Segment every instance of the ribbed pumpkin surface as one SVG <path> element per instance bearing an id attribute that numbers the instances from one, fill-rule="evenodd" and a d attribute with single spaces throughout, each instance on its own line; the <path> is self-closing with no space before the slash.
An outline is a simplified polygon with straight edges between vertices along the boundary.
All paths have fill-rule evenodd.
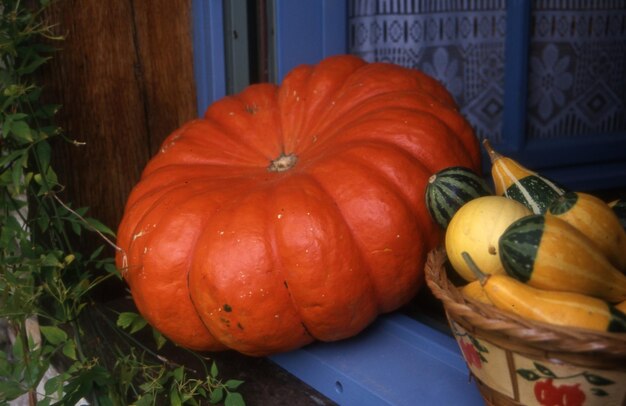
<path id="1" fill-rule="evenodd" d="M 409 301 L 422 285 L 425 254 L 440 242 L 441 233 L 430 219 L 423 200 L 428 177 L 444 167 L 460 165 L 480 169 L 477 140 L 444 87 L 422 73 L 388 64 L 368 64 L 353 56 L 339 56 L 323 60 L 319 65 L 298 67 L 287 76 L 280 87 L 269 84 L 252 85 L 241 93 L 211 104 L 204 117 L 187 124 L 166 138 L 159 153 L 149 162 L 129 198 L 117 235 L 121 253 L 116 258 L 140 312 L 150 323 L 179 345 L 200 350 L 219 350 L 229 348 L 254 356 L 295 349 L 315 340 L 337 340 L 357 334 L 380 314 L 396 309 Z"/>

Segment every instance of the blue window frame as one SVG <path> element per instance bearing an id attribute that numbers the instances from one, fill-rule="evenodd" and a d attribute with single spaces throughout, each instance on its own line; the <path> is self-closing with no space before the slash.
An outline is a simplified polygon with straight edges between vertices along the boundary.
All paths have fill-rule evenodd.
<path id="1" fill-rule="evenodd" d="M 328 0 L 319 0 L 307 2 L 284 0 L 274 0 L 274 12 L 275 42 L 274 57 L 276 66 L 275 75 L 279 82 L 291 69 L 300 64 L 313 64 L 330 55 L 343 54 L 347 52 L 347 5 L 346 1 Z"/>
<path id="2" fill-rule="evenodd" d="M 223 97 L 226 93 L 226 82 L 224 36 L 223 6 L 222 1 L 204 0 L 193 0 L 192 4 L 194 65 L 194 77 L 196 85 L 198 112 L 200 117 L 211 103 Z"/>

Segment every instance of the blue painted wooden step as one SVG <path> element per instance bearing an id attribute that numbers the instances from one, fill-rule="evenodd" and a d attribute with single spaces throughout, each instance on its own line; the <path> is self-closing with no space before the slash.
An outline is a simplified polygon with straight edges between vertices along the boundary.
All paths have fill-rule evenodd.
<path id="1" fill-rule="evenodd" d="M 373 405 L 484 405 L 483 401 L 474 382 L 470 380 L 468 369 L 454 338 L 423 322 L 418 321 L 401 314 L 395 313 L 380 317 L 374 324 L 356 337 L 334 343 L 316 343 L 296 351 L 272 356 L 273 361 L 332 400 L 342 405 L 368 406 Z"/>

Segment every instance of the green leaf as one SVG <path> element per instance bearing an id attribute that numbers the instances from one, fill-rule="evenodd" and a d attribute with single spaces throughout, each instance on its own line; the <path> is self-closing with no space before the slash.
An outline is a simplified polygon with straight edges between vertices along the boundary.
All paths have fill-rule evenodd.
<path id="1" fill-rule="evenodd" d="M 63 390 L 64 381 L 67 377 L 63 375 L 57 375 L 50 378 L 44 383 L 44 388 L 46 395 L 61 394 Z"/>
<path id="2" fill-rule="evenodd" d="M 176 388 L 172 388 L 172 389 L 170 392 L 170 405 L 173 406 L 182 406 L 182 402 L 180 398 L 179 394 Z"/>
<path id="3" fill-rule="evenodd" d="M 24 383 L 28 386 L 33 388 L 37 386 L 50 366 L 49 360 L 42 358 L 40 353 L 35 352 L 31 351 L 29 355 L 30 359 L 26 364 L 26 367 L 24 377 Z"/>
<path id="4" fill-rule="evenodd" d="M 13 369 L 12 366 L 12 362 L 8 362 L 8 354 L 2 351 L 0 351 L 0 376 L 5 377 L 10 376 Z"/>
<path id="5" fill-rule="evenodd" d="M 39 109 L 35 112 L 35 116 L 38 118 L 48 119 L 53 117 L 57 112 L 60 108 L 60 105 L 54 104 L 46 104 L 48 105 L 43 105 L 39 107 Z"/>
<path id="6" fill-rule="evenodd" d="M 51 252 L 41 258 L 41 265 L 44 266 L 48 266 L 52 267 L 61 268 L 62 267 L 62 263 L 57 256 L 57 252 Z"/>
<path id="7" fill-rule="evenodd" d="M 600 388 L 597 388 L 593 387 L 589 390 L 596 396 L 601 397 L 605 397 L 609 395 L 606 391 Z"/>
<path id="8" fill-rule="evenodd" d="M 35 175 L 34 173 L 33 180 L 39 185 L 43 185 L 43 175 L 40 173 L 36 173 Z"/>
<path id="9" fill-rule="evenodd" d="M 479 357 L 481 361 L 481 362 L 486 363 L 488 363 L 488 359 L 484 356 L 482 352 L 478 352 Z"/>
<path id="10" fill-rule="evenodd" d="M 231 393 L 227 393 L 225 400 L 225 406 L 245 406 L 245 403 L 243 398 L 241 394 L 234 392 L 229 392 Z"/>
<path id="11" fill-rule="evenodd" d="M 11 122 L 23 120 L 28 117 L 28 114 L 22 113 L 14 113 L 12 114 L 7 114 L 6 117 L 6 122 Z"/>
<path id="12" fill-rule="evenodd" d="M 468 335 L 469 340 L 471 341 L 474 346 L 479 352 L 480 353 L 484 353 L 482 352 L 489 353 L 488 348 L 481 344 L 479 340 L 474 337 L 470 335 Z"/>
<path id="13" fill-rule="evenodd" d="M 58 178 L 56 172 L 51 168 L 53 167 L 48 167 L 45 173 L 45 176 L 40 173 L 38 173 L 33 176 L 33 180 L 39 185 L 42 186 L 38 193 L 39 197 L 40 196 L 44 195 L 52 190 L 52 188 L 58 184 Z"/>
<path id="14" fill-rule="evenodd" d="M 224 391 L 222 387 L 216 387 L 211 393 L 209 400 L 212 404 L 215 404 L 221 401 L 224 397 Z"/>
<path id="15" fill-rule="evenodd" d="M 16 139 L 21 140 L 19 141 L 33 142 L 33 138 L 30 126 L 24 121 L 16 121 L 11 124 L 10 132 L 16 136 Z"/>
<path id="16" fill-rule="evenodd" d="M 80 236 L 82 232 L 82 224 L 76 221 L 71 221 L 70 224 L 72 231 L 78 236 Z"/>
<path id="17" fill-rule="evenodd" d="M 136 313 L 130 312 L 123 312 L 118 316 L 117 325 L 125 329 L 130 329 L 130 333 L 135 333 L 143 328 L 147 325 L 147 321 L 140 315 Z"/>
<path id="18" fill-rule="evenodd" d="M 61 133 L 63 131 L 57 126 L 43 126 L 38 128 L 39 132 L 38 135 L 39 135 L 37 139 L 39 140 L 43 140 L 45 139 Z"/>
<path id="19" fill-rule="evenodd" d="M 131 334 L 136 332 L 142 329 L 147 325 L 147 321 L 141 317 L 133 321 L 130 331 Z"/>
<path id="20" fill-rule="evenodd" d="M 94 229 L 98 231 L 113 237 L 115 237 L 115 233 L 108 227 L 106 226 L 98 220 L 93 218 L 87 217 L 89 218 L 85 218 L 85 219 L 89 225 L 90 226 Z"/>
<path id="21" fill-rule="evenodd" d="M 520 375 L 525 379 L 529 381 L 535 381 L 541 378 L 542 377 L 535 372 L 531 370 L 525 369 L 518 369 L 516 372 Z"/>
<path id="22" fill-rule="evenodd" d="M 14 194 L 17 195 L 22 194 L 24 189 L 24 185 L 22 181 L 24 174 L 24 170 L 19 161 L 24 162 L 26 157 L 22 156 L 14 162 L 17 164 L 12 166 L 11 171 L 12 184 L 14 189 Z"/>
<path id="23" fill-rule="evenodd" d="M 0 156 L 0 168 L 4 168 L 6 166 L 10 163 L 14 161 L 19 157 L 26 154 L 26 150 L 24 149 L 19 149 L 14 151 L 13 151 L 4 156 Z"/>
<path id="24" fill-rule="evenodd" d="M 46 211 L 42 210 L 36 220 L 37 224 L 39 227 L 41 232 L 44 233 L 47 231 L 50 225 L 50 219 Z"/>
<path id="25" fill-rule="evenodd" d="M 40 97 L 42 92 L 42 88 L 38 86 L 31 85 L 25 90 L 27 91 L 26 95 L 26 99 L 30 102 L 37 102 Z"/>
<path id="26" fill-rule="evenodd" d="M 134 321 L 135 320 L 140 317 L 137 313 L 131 312 L 123 312 L 119 314 L 119 315 L 116 323 L 118 327 L 125 329 L 132 325 Z"/>
<path id="27" fill-rule="evenodd" d="M 8 138 L 11 126 L 13 119 L 10 118 L 10 115 L 8 115 L 2 124 L 2 128 L 0 134 L 3 138 Z"/>
<path id="28" fill-rule="evenodd" d="M 38 398 L 37 406 L 48 406 L 51 404 L 52 400 L 51 398 L 45 398 L 40 400 Z"/>
<path id="29" fill-rule="evenodd" d="M 232 390 L 237 389 L 240 385 L 244 383 L 244 381 L 240 380 L 232 379 L 230 379 L 226 381 L 224 385 L 229 389 Z"/>
<path id="30" fill-rule="evenodd" d="M 40 326 L 41 333 L 50 344 L 54 345 L 58 345 L 68 340 L 68 336 L 67 333 L 58 327 L 54 326 Z"/>
<path id="31" fill-rule="evenodd" d="M 155 400 L 155 396 L 153 394 L 149 393 L 142 396 L 132 405 L 135 406 L 151 406 L 153 405 Z"/>
<path id="32" fill-rule="evenodd" d="M 52 167 L 48 167 L 45 173 L 46 173 L 46 179 L 48 183 L 48 186 L 52 187 L 58 184 L 58 177 L 56 173 L 53 169 Z"/>
<path id="33" fill-rule="evenodd" d="M 13 97 L 18 97 L 24 93 L 24 87 L 17 84 L 13 83 L 7 86 L 6 86 L 2 94 L 10 98 Z"/>
<path id="34" fill-rule="evenodd" d="M 89 209 L 88 207 L 80 207 L 76 209 L 75 208 L 75 212 L 79 214 L 80 216 L 85 217 L 85 216 Z"/>
<path id="35" fill-rule="evenodd" d="M 102 252 L 104 248 L 104 245 L 101 245 L 95 249 L 91 254 L 89 258 L 90 261 L 94 261 L 95 260 L 99 257 Z"/>
<path id="36" fill-rule="evenodd" d="M 213 360 L 210 370 L 210 376 L 213 378 L 217 378 L 219 372 L 218 369 L 217 365 Z"/>
<path id="37" fill-rule="evenodd" d="M 50 164 L 51 152 L 51 148 L 48 142 L 44 141 L 39 141 L 36 145 L 35 151 L 38 158 L 39 163 L 40 167 L 40 171 L 45 173 L 48 169 Z"/>
<path id="38" fill-rule="evenodd" d="M 117 406 L 107 393 L 101 394 L 103 393 L 98 393 L 96 396 L 97 400 L 97 404 L 100 406 Z M 83 406 L 82 404 L 79 406 Z"/>
<path id="39" fill-rule="evenodd" d="M 18 67 L 18 72 L 23 75 L 28 75 L 35 71 L 37 68 L 46 63 L 50 58 L 51 57 L 44 57 L 37 55 L 35 55 L 30 62 L 26 65 L 19 68 Z"/>
<path id="40" fill-rule="evenodd" d="M 62 353 L 69 358 L 73 360 L 77 360 L 76 345 L 75 341 L 69 340 L 67 341 L 66 341 L 62 349 Z"/>
<path id="41" fill-rule="evenodd" d="M 548 377 L 556 378 L 556 376 L 550 369 L 543 365 L 537 362 L 534 362 L 534 365 L 537 370 L 545 376 Z"/>
<path id="42" fill-rule="evenodd" d="M 183 381 L 184 377 L 184 367 L 180 366 L 181 367 L 177 367 L 173 372 L 173 375 L 176 381 Z"/>
<path id="43" fill-rule="evenodd" d="M 604 386 L 614 384 L 615 382 L 606 378 L 593 374 L 585 372 L 583 375 L 588 382 L 593 385 L 600 386 Z"/>
<path id="44" fill-rule="evenodd" d="M 154 340 L 155 340 L 157 350 L 160 350 L 167 343 L 167 339 L 157 330 L 153 328 L 152 331 Z"/>
<path id="45" fill-rule="evenodd" d="M 23 183 L 25 187 L 28 187 L 34 175 L 34 173 L 32 172 L 28 172 L 24 174 Z"/>
<path id="46" fill-rule="evenodd" d="M 21 387 L 19 382 L 11 381 L 0 381 L 0 392 L 5 399 L 9 400 L 13 400 L 27 392 L 27 390 Z"/>
<path id="47" fill-rule="evenodd" d="M 122 279 L 120 272 L 115 264 L 111 263 L 108 263 L 104 265 L 104 269 L 107 273 L 115 275 L 118 279 Z"/>
<path id="48" fill-rule="evenodd" d="M 14 242 L 14 239 L 18 239 L 20 234 L 22 230 L 22 226 L 15 217 L 11 216 L 5 219 L 6 222 L 2 225 L 0 232 L 0 241 L 5 247 L 8 246 Z"/>
<path id="49" fill-rule="evenodd" d="M 92 368 L 91 370 L 94 374 L 94 380 L 98 386 L 103 387 L 113 382 L 114 381 L 110 373 L 107 369 L 99 365 Z"/>

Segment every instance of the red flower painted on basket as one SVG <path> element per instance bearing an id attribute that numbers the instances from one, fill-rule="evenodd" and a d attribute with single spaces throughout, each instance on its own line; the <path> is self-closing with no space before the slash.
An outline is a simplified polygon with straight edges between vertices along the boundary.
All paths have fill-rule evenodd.
<path id="1" fill-rule="evenodd" d="M 489 353 L 489 350 L 476 338 L 466 332 L 461 332 L 457 327 L 456 323 L 452 322 L 451 324 L 451 328 L 456 338 L 468 366 L 470 367 L 474 366 L 478 369 L 482 368 L 483 364 L 488 362 L 487 358 L 483 354 Z"/>
<path id="2" fill-rule="evenodd" d="M 473 343 L 469 341 L 460 340 L 461 349 L 466 360 L 470 367 L 474 366 L 479 369 L 482 367 L 481 357 Z"/>
<path id="3" fill-rule="evenodd" d="M 552 379 L 546 379 L 535 383 L 534 388 L 535 397 L 542 406 L 582 406 L 586 398 L 585 393 L 580 388 L 580 384 L 554 386 Z"/>
<path id="4" fill-rule="evenodd" d="M 566 376 L 558 376 L 549 368 L 541 363 L 535 362 L 534 369 L 517 369 L 517 374 L 527 381 L 535 382 L 533 387 L 535 397 L 540 404 L 544 406 L 579 406 L 583 405 L 588 396 L 593 397 L 606 397 L 610 396 L 608 390 L 616 383 L 612 380 L 588 371 L 579 372 Z M 586 392 L 580 387 L 580 383 L 570 384 L 566 384 L 555 386 L 553 382 L 556 380 L 564 381 L 583 378 L 589 386 Z"/>

